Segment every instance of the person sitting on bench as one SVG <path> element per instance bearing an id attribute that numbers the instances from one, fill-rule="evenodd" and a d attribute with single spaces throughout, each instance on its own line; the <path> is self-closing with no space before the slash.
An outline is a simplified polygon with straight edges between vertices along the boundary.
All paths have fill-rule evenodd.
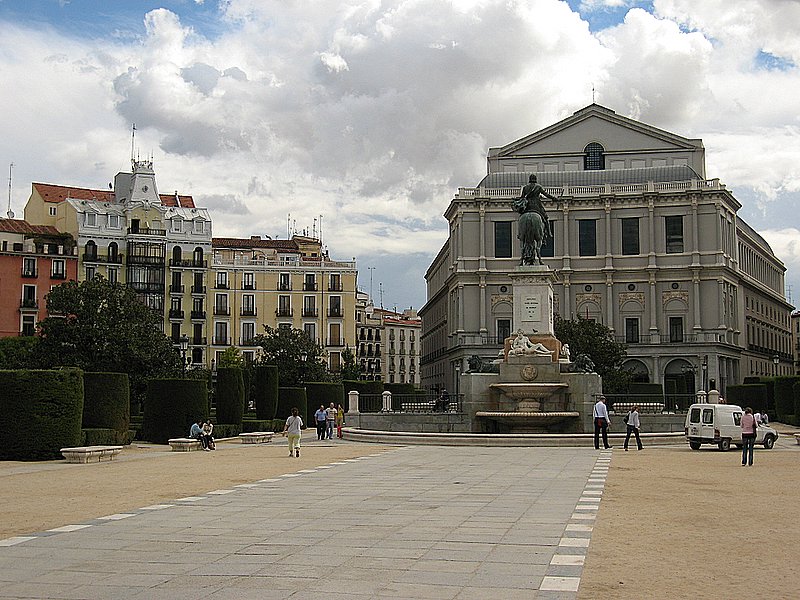
<path id="1" fill-rule="evenodd" d="M 208 446 L 207 441 L 203 433 L 203 420 L 199 419 L 197 422 L 193 423 L 191 427 L 189 437 L 198 440 L 201 444 L 203 450 L 209 450 Z"/>

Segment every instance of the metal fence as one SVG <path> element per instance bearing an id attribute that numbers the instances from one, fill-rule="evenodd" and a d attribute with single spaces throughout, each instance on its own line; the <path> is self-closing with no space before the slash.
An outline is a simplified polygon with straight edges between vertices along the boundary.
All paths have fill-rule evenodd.
<path id="1" fill-rule="evenodd" d="M 392 413 L 428 413 L 432 414 L 461 413 L 463 395 L 451 395 L 447 397 L 438 396 L 434 394 L 392 394 L 390 398 L 389 406 Z M 384 412 L 383 394 L 360 394 L 359 399 L 359 413 L 377 413 Z"/>
<path id="2" fill-rule="evenodd" d="M 605 394 L 607 406 L 610 412 L 621 413 L 629 411 L 634 405 L 638 405 L 640 414 L 680 413 L 685 413 L 690 405 L 696 402 L 695 394 L 671 394 L 657 395 L 635 394 Z"/>

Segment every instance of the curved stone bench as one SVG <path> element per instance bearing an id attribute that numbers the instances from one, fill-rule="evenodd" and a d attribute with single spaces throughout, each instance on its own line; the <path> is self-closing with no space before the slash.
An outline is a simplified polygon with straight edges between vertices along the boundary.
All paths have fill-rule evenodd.
<path id="1" fill-rule="evenodd" d="M 800 445 L 800 433 L 795 433 L 794 436 L 798 445 Z"/>
<path id="2" fill-rule="evenodd" d="M 62 448 L 60 451 L 68 463 L 85 464 L 89 462 L 99 462 L 103 460 L 110 460 L 122 451 L 123 446 L 89 446 L 85 447 Z"/>
<path id="3" fill-rule="evenodd" d="M 273 436 L 273 432 L 250 432 L 246 433 L 243 433 L 238 436 L 241 440 L 243 444 L 254 444 L 267 443 L 271 442 Z"/>
<path id="4" fill-rule="evenodd" d="M 202 445 L 200 441 L 192 438 L 175 438 L 167 440 L 170 446 L 172 451 L 180 451 L 184 452 L 202 450 Z"/>

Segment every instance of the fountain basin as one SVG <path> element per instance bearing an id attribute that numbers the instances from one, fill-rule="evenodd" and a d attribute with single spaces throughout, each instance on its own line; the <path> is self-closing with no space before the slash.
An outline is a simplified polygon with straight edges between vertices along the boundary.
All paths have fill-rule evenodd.
<path id="1" fill-rule="evenodd" d="M 554 393 L 569 387 L 566 383 L 555 382 L 549 383 L 533 383 L 519 382 L 517 383 L 498 383 L 489 385 L 491 388 L 499 390 L 507 397 L 514 400 L 529 400 L 536 399 L 540 400 L 549 398 Z"/>
<path id="2" fill-rule="evenodd" d="M 502 424 L 508 431 L 518 433 L 543 433 L 548 431 L 550 426 L 567 421 L 580 418 L 580 413 L 576 411 L 553 411 L 549 412 L 535 411 L 477 411 L 475 416 Z"/>

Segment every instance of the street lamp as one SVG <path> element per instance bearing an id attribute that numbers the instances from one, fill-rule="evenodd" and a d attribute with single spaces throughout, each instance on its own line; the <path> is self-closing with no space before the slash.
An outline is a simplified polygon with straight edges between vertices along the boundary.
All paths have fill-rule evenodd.
<path id="1" fill-rule="evenodd" d="M 780 362 L 780 358 L 778 354 L 774 354 L 772 358 L 774 366 L 774 377 L 777 377 L 778 373 L 778 367 Z"/>
<path id="2" fill-rule="evenodd" d="M 708 391 L 707 387 L 708 367 L 708 355 L 705 355 L 701 366 L 702 368 L 703 391 Z"/>
<path id="3" fill-rule="evenodd" d="M 180 336 L 179 341 L 179 346 L 181 353 L 182 369 L 184 376 L 186 375 L 187 361 L 187 352 L 189 344 L 189 337 L 185 334 Z"/>
<path id="4" fill-rule="evenodd" d="M 459 391 L 460 385 L 460 373 L 461 369 L 460 358 L 459 361 L 455 366 L 456 379 L 455 383 L 456 401 L 456 407 L 460 406 L 460 398 L 459 394 L 460 390 Z"/>
<path id="5" fill-rule="evenodd" d="M 300 354 L 301 363 L 300 372 L 300 382 L 304 382 L 305 379 L 306 363 L 309 354 L 305 351 L 301 351 Z"/>

